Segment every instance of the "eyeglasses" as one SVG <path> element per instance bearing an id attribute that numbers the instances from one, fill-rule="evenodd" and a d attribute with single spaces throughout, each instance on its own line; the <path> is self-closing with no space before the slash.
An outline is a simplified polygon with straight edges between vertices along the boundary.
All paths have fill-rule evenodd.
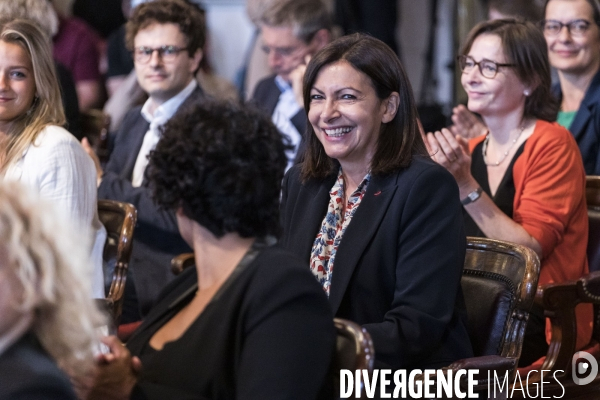
<path id="1" fill-rule="evenodd" d="M 555 20 L 543 20 L 541 24 L 544 34 L 548 36 L 557 36 L 561 32 L 563 27 L 567 27 L 568 32 L 575 37 L 581 37 L 585 35 L 591 24 L 590 22 L 584 19 L 578 19 L 565 23 Z"/>
<path id="2" fill-rule="evenodd" d="M 267 55 L 268 55 L 272 52 L 274 52 L 276 56 L 282 57 L 286 57 L 291 55 L 295 53 L 298 49 L 298 47 L 271 47 L 264 45 L 261 48 L 263 52 Z"/>
<path id="3" fill-rule="evenodd" d="M 163 62 L 168 63 L 175 61 L 176 57 L 182 51 L 184 51 L 188 49 L 170 45 L 166 45 L 155 48 L 141 46 L 134 49 L 134 56 L 135 60 L 139 63 L 144 64 L 149 62 L 154 52 L 157 51 L 159 56 Z"/>
<path id="4" fill-rule="evenodd" d="M 513 67 L 517 64 L 497 63 L 493 61 L 485 59 L 481 60 L 480 62 L 476 62 L 472 57 L 466 55 L 462 55 L 457 57 L 458 63 L 460 68 L 463 73 L 470 73 L 476 65 L 479 69 L 481 75 L 487 78 L 492 79 L 497 75 L 499 67 Z"/>

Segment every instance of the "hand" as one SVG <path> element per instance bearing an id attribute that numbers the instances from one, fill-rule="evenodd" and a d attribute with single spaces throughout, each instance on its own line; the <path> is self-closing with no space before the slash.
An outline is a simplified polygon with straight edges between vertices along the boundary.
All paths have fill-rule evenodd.
<path id="1" fill-rule="evenodd" d="M 82 147 L 83 147 L 87 154 L 91 157 L 94 162 L 96 168 L 97 176 L 97 186 L 100 186 L 100 184 L 102 180 L 103 170 L 101 166 L 100 161 L 94 150 L 89 142 L 87 138 L 84 137 L 81 142 Z"/>
<path id="2" fill-rule="evenodd" d="M 486 133 L 487 132 L 487 128 L 483 122 L 463 105 L 459 105 L 453 109 L 453 113 L 451 118 L 454 125 L 449 128 L 455 136 L 458 135 L 464 138 L 469 139 L 477 137 Z"/>
<path id="3" fill-rule="evenodd" d="M 296 67 L 289 75 L 292 87 L 297 103 L 304 109 L 303 88 L 303 79 L 307 66 L 311 59 L 311 55 L 306 55 L 303 63 Z"/>
<path id="4" fill-rule="evenodd" d="M 442 130 L 427 134 L 427 139 L 433 159 L 453 174 L 460 188 L 465 187 L 478 186 L 475 181 L 470 172 L 471 162 L 471 157 L 468 146 L 468 141 L 464 138 L 458 135 L 453 135 L 449 129 L 443 128 Z"/>
<path id="5" fill-rule="evenodd" d="M 102 339 L 102 342 L 109 347 L 111 353 L 98 355 L 98 365 L 96 377 L 93 387 L 91 386 L 87 400 L 124 400 L 129 399 L 132 391 L 137 381 L 137 376 L 141 370 L 142 366 L 141 361 L 136 357 L 132 357 L 128 349 L 114 336 L 109 336 Z"/>

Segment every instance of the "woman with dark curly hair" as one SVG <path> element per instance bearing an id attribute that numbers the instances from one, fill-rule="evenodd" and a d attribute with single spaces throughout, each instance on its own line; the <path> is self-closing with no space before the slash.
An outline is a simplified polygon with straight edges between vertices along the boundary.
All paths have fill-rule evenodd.
<path id="1" fill-rule="evenodd" d="M 284 250 L 269 246 L 266 239 L 279 231 L 278 211 L 280 190 L 286 159 L 279 132 L 260 112 L 230 104 L 207 102 L 193 107 L 175 117 L 166 125 L 163 137 L 150 157 L 148 177 L 156 201 L 164 207 L 176 209 L 180 233 L 194 250 L 196 266 L 185 271 L 163 291 L 157 303 L 124 349 L 115 337 L 106 341 L 112 352 L 100 367 L 99 377 L 92 392 L 92 398 L 197 399 L 268 399 L 301 397 L 307 399 L 321 398 L 325 393 L 327 374 L 334 348 L 333 319 L 324 294 L 303 263 Z"/>

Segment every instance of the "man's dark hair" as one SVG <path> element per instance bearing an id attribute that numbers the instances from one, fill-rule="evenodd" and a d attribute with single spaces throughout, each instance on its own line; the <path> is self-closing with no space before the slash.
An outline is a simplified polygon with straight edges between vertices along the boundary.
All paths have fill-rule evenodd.
<path id="1" fill-rule="evenodd" d="M 186 47 L 190 56 L 193 57 L 198 49 L 203 49 L 206 38 L 205 18 L 200 8 L 184 0 L 157 0 L 141 4 L 135 8 L 131 17 L 126 26 L 126 36 L 125 40 L 127 48 L 132 52 L 134 47 L 134 39 L 138 32 L 155 23 L 162 24 L 172 23 L 178 25 L 180 30 L 187 40 Z"/>

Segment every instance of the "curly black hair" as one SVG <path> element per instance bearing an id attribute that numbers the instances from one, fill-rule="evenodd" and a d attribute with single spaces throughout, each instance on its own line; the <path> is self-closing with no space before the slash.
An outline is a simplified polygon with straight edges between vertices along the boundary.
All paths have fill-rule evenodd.
<path id="1" fill-rule="evenodd" d="M 146 175 L 155 202 L 164 208 L 173 209 L 181 208 L 184 214 L 206 228 L 218 238 L 227 233 L 235 232 L 244 237 L 262 237 L 279 234 L 279 199 L 282 179 L 287 161 L 285 151 L 286 147 L 278 130 L 264 113 L 248 105 L 243 106 L 215 100 L 202 100 L 179 112 L 165 125 L 162 138 L 150 156 Z"/>

